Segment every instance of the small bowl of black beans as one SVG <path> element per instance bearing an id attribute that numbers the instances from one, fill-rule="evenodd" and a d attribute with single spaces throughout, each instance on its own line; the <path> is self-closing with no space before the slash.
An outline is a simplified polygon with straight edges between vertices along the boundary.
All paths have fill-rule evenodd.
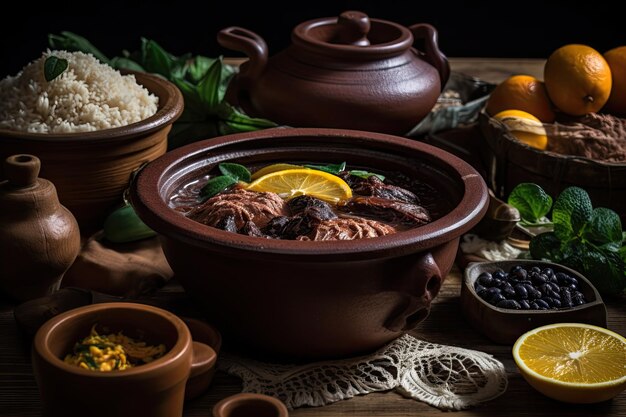
<path id="1" fill-rule="evenodd" d="M 606 327 L 606 308 L 597 290 L 583 275 L 565 266 L 550 262 L 530 260 L 510 260 L 504 261 L 483 262 L 470 264 L 465 270 L 461 293 L 461 305 L 467 320 L 476 328 L 493 341 L 504 344 L 512 344 L 524 333 L 534 328 L 548 324 L 563 322 L 578 322 Z"/>

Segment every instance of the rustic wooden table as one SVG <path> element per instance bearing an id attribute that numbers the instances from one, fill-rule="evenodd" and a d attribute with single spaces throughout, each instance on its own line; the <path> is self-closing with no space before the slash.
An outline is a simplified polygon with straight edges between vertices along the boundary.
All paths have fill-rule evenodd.
<path id="1" fill-rule="evenodd" d="M 453 345 L 483 351 L 491 354 L 504 363 L 509 379 L 508 391 L 497 399 L 475 408 L 455 413 L 457 417 L 482 415 L 497 416 L 585 416 L 616 416 L 626 417 L 626 392 L 611 401 L 593 405 L 569 405 L 550 400 L 532 389 L 523 379 L 513 363 L 510 346 L 496 345 L 469 326 L 464 319 L 459 303 L 461 273 L 456 267 L 447 278 L 429 316 L 413 334 L 419 338 L 436 343 Z M 30 362 L 30 345 L 17 330 L 13 317 L 11 304 L 0 301 L 0 416 L 21 417 L 41 415 L 41 405 Z M 393 392 L 370 394 L 316 408 L 301 408 L 291 412 L 290 416 L 325 416 L 329 417 L 352 416 L 441 416 L 441 411 L 420 402 L 404 398 Z M 499 82 L 512 73 L 526 73 L 541 77 L 543 60 L 451 59 L 452 69 L 492 82 Z M 239 379 L 218 372 L 210 389 L 200 398 L 186 403 L 184 413 L 186 417 L 209 416 L 214 403 L 227 396 L 241 391 Z M 626 303 L 622 300 L 610 300 L 606 301 L 608 312 L 608 328 L 626 336 Z"/>

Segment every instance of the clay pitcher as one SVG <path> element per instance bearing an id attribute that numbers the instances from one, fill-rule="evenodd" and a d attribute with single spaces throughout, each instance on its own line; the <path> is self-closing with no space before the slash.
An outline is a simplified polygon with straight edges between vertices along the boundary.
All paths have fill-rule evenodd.
<path id="1" fill-rule="evenodd" d="M 80 235 L 78 225 L 72 213 L 60 204 L 55 187 L 50 181 L 38 177 L 40 169 L 40 160 L 35 156 L 23 154 L 10 156 L 5 160 L 4 171 L 8 180 L 0 182 L 0 291 L 18 300 L 27 300 L 47 295 L 58 289 L 63 274 L 70 267 L 80 250 Z"/>

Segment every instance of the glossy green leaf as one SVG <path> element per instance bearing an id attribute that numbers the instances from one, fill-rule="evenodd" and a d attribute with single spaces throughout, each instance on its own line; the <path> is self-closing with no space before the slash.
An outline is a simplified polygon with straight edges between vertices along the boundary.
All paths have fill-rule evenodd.
<path id="1" fill-rule="evenodd" d="M 561 192 L 554 204 L 552 218 L 554 225 L 554 231 L 561 240 L 568 240 L 579 236 L 587 223 L 591 218 L 593 209 L 591 201 L 586 191 L 578 187 L 569 187 Z"/>
<path id="2" fill-rule="evenodd" d="M 232 177 L 228 176 L 219 176 L 210 179 L 203 187 L 200 191 L 200 196 L 202 200 L 207 199 L 223 191 L 229 187 L 237 183 L 238 181 Z"/>
<path id="3" fill-rule="evenodd" d="M 111 242 L 118 243 L 130 242 L 145 239 L 156 235 L 156 233 L 145 224 L 137 215 L 132 206 L 126 205 L 112 212 L 106 219 L 103 226 L 104 237 Z"/>
<path id="4" fill-rule="evenodd" d="M 147 71 L 139 64 L 135 61 L 129 58 L 123 57 L 115 57 L 110 60 L 109 65 L 116 69 L 123 69 L 141 72 Z"/>
<path id="5" fill-rule="evenodd" d="M 348 172 L 352 175 L 361 178 L 366 179 L 372 176 L 374 176 L 383 181 L 385 180 L 385 176 L 380 174 L 374 173 L 369 172 L 364 170 L 352 170 Z"/>
<path id="6" fill-rule="evenodd" d="M 49 82 L 55 79 L 68 69 L 69 64 L 67 60 L 62 58 L 59 58 L 53 55 L 49 55 L 46 59 L 44 63 L 44 76 L 47 82 Z"/>
<path id="7" fill-rule="evenodd" d="M 346 162 L 341 162 L 343 163 L 337 164 L 318 165 L 308 164 L 303 165 L 308 168 L 326 172 L 336 175 L 345 170 L 346 166 Z"/>
<path id="8" fill-rule="evenodd" d="M 554 232 L 546 232 L 548 233 L 543 233 L 536 236 L 531 239 L 529 247 L 530 252 L 533 258 L 538 259 L 546 259 L 554 262 L 558 262 L 562 259 L 561 242 Z"/>
<path id="9" fill-rule="evenodd" d="M 70 51 L 79 51 L 91 54 L 102 63 L 109 63 L 109 59 L 98 49 L 85 38 L 69 31 L 63 31 L 60 35 L 48 34 L 48 43 L 52 49 L 58 49 Z"/>
<path id="10" fill-rule="evenodd" d="M 584 228 L 583 237 L 587 240 L 597 245 L 601 245 L 611 243 L 615 243 L 621 246 L 622 238 L 622 227 L 619 215 L 614 211 L 607 208 L 595 208 L 592 213 L 589 221 Z"/>
<path id="11" fill-rule="evenodd" d="M 508 203 L 519 210 L 522 219 L 529 223 L 536 223 L 548 214 L 552 205 L 552 199 L 539 185 L 532 183 L 520 183 L 511 192 L 508 198 Z"/>
<path id="12" fill-rule="evenodd" d="M 225 176 L 229 176 L 238 181 L 251 182 L 251 174 L 249 170 L 244 166 L 239 164 L 233 163 L 220 163 L 218 167 L 219 171 Z"/>

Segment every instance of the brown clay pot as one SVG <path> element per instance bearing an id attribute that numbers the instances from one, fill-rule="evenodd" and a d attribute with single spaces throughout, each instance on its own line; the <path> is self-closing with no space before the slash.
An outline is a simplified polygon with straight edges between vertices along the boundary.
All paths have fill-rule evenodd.
<path id="1" fill-rule="evenodd" d="M 478 222 L 487 208 L 488 196 L 485 182 L 467 163 L 444 151 L 415 141 L 376 133 L 327 129 L 277 129 L 232 135 L 200 142 L 172 151 L 145 167 L 137 176 L 130 193 L 132 205 L 145 223 L 161 234 L 165 254 L 177 278 L 191 295 L 200 301 L 209 318 L 216 323 L 228 342 L 250 347 L 252 354 L 269 353 L 283 356 L 313 358 L 349 355 L 374 349 L 412 329 L 427 316 L 431 301 L 438 293 L 442 281 L 452 266 L 460 236 Z M 235 234 L 200 224 L 171 209 L 166 203 L 179 186 L 207 173 L 224 161 L 260 166 L 280 162 L 308 161 L 312 163 L 339 163 L 343 161 L 376 170 L 398 171 L 431 184 L 438 190 L 439 198 L 449 202 L 452 208 L 442 217 L 425 226 L 378 238 L 349 241 L 310 242 L 264 239 Z"/>
<path id="2" fill-rule="evenodd" d="M 94 417 L 135 417 L 139 416 L 162 417 L 173 417 L 182 416 L 185 387 L 188 378 L 213 368 L 216 360 L 216 352 L 207 345 L 193 341 L 189 329 L 181 319 L 169 312 L 152 306 L 130 303 L 104 303 L 77 308 L 52 318 L 39 329 L 34 340 L 32 354 L 33 368 L 41 396 L 46 417 L 82 417 L 87 414 Z M 164 343 L 168 350 L 164 356 L 152 362 L 121 371 L 102 372 L 89 370 L 65 363 L 63 359 L 76 342 L 87 336 L 94 324 L 108 327 L 113 332 L 123 331 L 125 335 L 135 338 L 140 338 L 150 344 Z"/>
<path id="3" fill-rule="evenodd" d="M 61 280 L 64 274 L 74 261 L 80 250 L 80 235 L 78 225 L 73 215 L 60 204 L 55 187 L 50 181 L 38 177 L 41 165 L 38 157 L 23 154 L 10 156 L 5 160 L 4 169 L 8 180 L 0 182 L 0 262 L 0 290 L 15 299 L 24 301 L 48 295 L 58 289 Z"/>
<path id="4" fill-rule="evenodd" d="M 449 76 L 449 67 L 446 57 L 438 50 L 437 31 L 429 24 L 416 24 L 407 28 L 392 22 L 370 18 L 362 12 L 348 11 L 337 17 L 310 20 L 299 25 L 292 31 L 292 44 L 285 50 L 268 59 L 268 49 L 264 40 L 256 34 L 240 27 L 229 27 L 219 32 L 217 39 L 222 46 L 245 53 L 249 58 L 232 84 L 229 96 L 240 103 L 248 113 L 267 118 L 281 124 L 298 127 L 327 127 L 355 129 L 395 134 L 405 134 L 414 127 L 430 112 Z M 412 47 L 414 41 L 424 42 L 423 52 Z"/>
<path id="5" fill-rule="evenodd" d="M 288 417 L 288 410 L 285 405 L 278 399 L 267 395 L 252 393 L 240 393 L 225 398 L 215 405 L 212 411 L 212 417 Z"/>
<path id="6" fill-rule="evenodd" d="M 171 128 L 171 124 L 179 117 L 183 109 L 183 99 L 179 90 L 171 83 L 157 76 L 141 73 L 134 73 L 138 83 L 144 86 L 152 93 L 159 97 L 159 107 L 156 114 L 140 122 L 121 127 L 91 132 L 60 134 L 39 134 L 0 129 L 0 160 L 14 154 L 26 153 L 36 155 L 42 162 L 42 176 L 50 180 L 56 185 L 60 201 L 74 214 L 83 232 L 93 231 L 101 226 L 105 217 L 121 200 L 122 194 L 130 180 L 131 173 L 143 164 L 152 160 L 166 152 L 167 146 L 167 135 Z M 0 180 L 4 177 L 0 171 Z"/>

